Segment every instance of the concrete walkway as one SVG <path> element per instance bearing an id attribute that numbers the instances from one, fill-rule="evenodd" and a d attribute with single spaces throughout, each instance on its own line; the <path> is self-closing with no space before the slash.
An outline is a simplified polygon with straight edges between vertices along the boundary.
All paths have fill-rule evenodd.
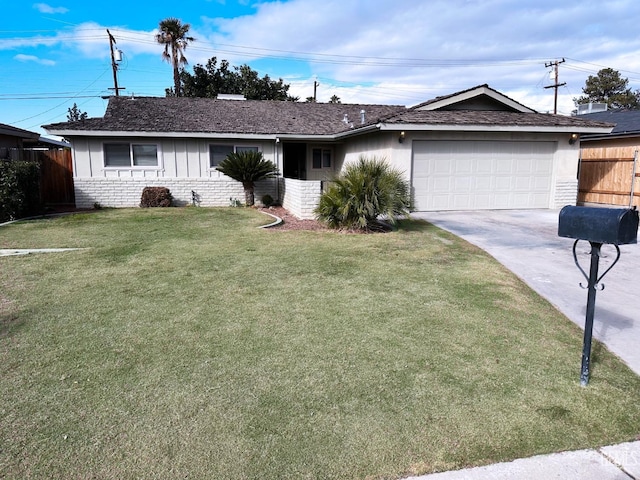
<path id="1" fill-rule="evenodd" d="M 544 455 L 476 468 L 445 472 L 417 477 L 410 477 L 405 480 L 546 480 L 550 479 L 567 480 L 635 480 L 640 479 L 640 442 L 633 442 L 618 445 L 603 447 L 596 450 L 584 450 Z"/>
<path id="2" fill-rule="evenodd" d="M 556 307 L 572 321 L 584 329 L 587 293 L 579 284 L 586 285 L 586 280 L 575 265 L 572 252 L 573 240 L 557 237 L 557 230 L 559 210 L 528 210 L 520 211 L 431 212 L 414 213 L 411 217 L 423 219 L 453 233 L 485 250 Z M 606 480 L 640 480 L 640 441 L 600 448 L 544 455 L 487 466 L 415 477 L 411 480 L 517 480 L 521 479 Z M 619 261 L 602 281 L 606 288 L 597 293 L 593 334 L 640 375 L 640 244 L 620 246 L 621 256 Z M 578 258 L 585 271 L 589 272 L 590 250 L 589 242 L 580 242 L 578 246 Z M 615 258 L 615 248 L 604 245 L 600 265 L 600 275 Z M 576 352 L 576 384 L 579 380 L 580 352 Z"/>

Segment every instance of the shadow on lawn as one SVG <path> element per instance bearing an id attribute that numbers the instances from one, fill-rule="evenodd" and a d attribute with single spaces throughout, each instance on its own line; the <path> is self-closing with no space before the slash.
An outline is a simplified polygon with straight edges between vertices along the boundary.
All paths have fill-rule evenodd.
<path id="1" fill-rule="evenodd" d="M 6 313 L 0 313 L 0 339 L 9 337 L 17 332 L 26 322 L 18 317 L 18 316 L 11 312 Z"/>
<path id="2" fill-rule="evenodd" d="M 434 225 L 424 220 L 414 219 L 400 219 L 395 225 L 395 230 L 403 232 L 419 232 L 421 233 L 437 229 Z"/>

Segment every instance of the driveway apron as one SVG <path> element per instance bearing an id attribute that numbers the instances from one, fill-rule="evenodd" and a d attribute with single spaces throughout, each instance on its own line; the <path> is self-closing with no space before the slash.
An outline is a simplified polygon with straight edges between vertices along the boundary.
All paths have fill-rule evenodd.
<path id="1" fill-rule="evenodd" d="M 584 329 L 586 311 L 587 291 L 579 285 L 587 286 L 587 281 L 575 265 L 572 252 L 573 240 L 557 236 L 559 210 L 493 210 L 491 211 L 415 212 L 411 217 L 425 220 L 464 239 L 486 251 L 562 312 L 572 321 Z M 620 260 L 602 280 L 606 288 L 597 292 L 593 334 L 635 371 L 640 376 L 640 244 L 620 246 L 621 254 Z M 578 260 L 588 274 L 590 255 L 590 243 L 580 241 L 577 248 Z M 615 258 L 615 248 L 604 244 L 600 261 L 600 276 Z M 576 352 L 576 381 L 580 372 L 580 352 Z"/>

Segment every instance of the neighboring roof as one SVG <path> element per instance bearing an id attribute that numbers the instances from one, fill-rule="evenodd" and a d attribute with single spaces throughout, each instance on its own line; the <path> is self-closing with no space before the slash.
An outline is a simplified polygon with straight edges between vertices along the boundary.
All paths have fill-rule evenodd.
<path id="1" fill-rule="evenodd" d="M 605 111 L 579 115 L 573 118 L 583 118 L 588 120 L 605 122 L 610 123 L 615 125 L 610 134 L 601 135 L 597 135 L 598 139 L 603 138 L 608 138 L 634 136 L 640 136 L 640 110 L 613 109 Z M 596 136 L 583 137 L 583 140 L 595 139 Z"/>
<path id="2" fill-rule="evenodd" d="M 0 135 L 4 135 L 18 137 L 24 139 L 38 139 L 40 134 L 15 127 L 5 124 L 0 123 Z"/>
<path id="3" fill-rule="evenodd" d="M 609 133 L 613 125 L 580 118 L 538 113 L 488 87 L 483 85 L 417 105 L 408 109 L 397 105 L 383 105 L 308 103 L 273 101 L 231 100 L 183 97 L 111 97 L 104 117 L 47 125 L 43 126 L 49 133 L 66 137 L 81 136 L 159 136 L 227 137 L 244 136 L 306 138 L 317 137 L 336 139 L 373 130 L 452 130 L 457 129 L 481 131 L 495 130 L 508 131 L 595 133 Z M 364 123 L 360 118 L 364 110 Z"/>
<path id="4" fill-rule="evenodd" d="M 149 132 L 166 133 L 170 132 L 231 134 L 282 135 L 332 135 L 375 123 L 381 118 L 405 110 L 404 106 L 384 105 L 311 103 L 247 100 L 243 101 L 202 98 L 168 97 L 111 97 L 104 118 L 90 118 L 82 121 L 58 123 L 44 126 L 49 132 L 67 136 L 84 131 L 103 132 Z M 365 122 L 361 122 L 361 110 L 364 110 Z"/>
<path id="5" fill-rule="evenodd" d="M 57 140 L 41 136 L 36 139 L 32 139 L 24 141 L 24 147 L 27 148 L 70 148 L 70 144 L 69 142 Z"/>

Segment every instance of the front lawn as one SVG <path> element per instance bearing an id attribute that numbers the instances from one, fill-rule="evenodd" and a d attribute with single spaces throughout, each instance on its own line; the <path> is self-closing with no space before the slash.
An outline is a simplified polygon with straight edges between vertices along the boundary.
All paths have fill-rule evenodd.
<path id="1" fill-rule="evenodd" d="M 640 379 L 601 345 L 595 343 L 590 386 L 579 387 L 579 371 L 582 336 L 580 330 L 484 252 L 422 221 L 402 223 L 399 231 L 385 234 L 351 235 L 329 232 L 268 231 L 255 228 L 271 220 L 252 209 L 173 208 L 108 210 L 0 227 L 0 248 L 89 247 L 81 251 L 0 258 L 0 478 L 167 478 L 264 479 L 391 478 L 502 461 L 535 454 L 628 441 L 640 433 Z"/>

